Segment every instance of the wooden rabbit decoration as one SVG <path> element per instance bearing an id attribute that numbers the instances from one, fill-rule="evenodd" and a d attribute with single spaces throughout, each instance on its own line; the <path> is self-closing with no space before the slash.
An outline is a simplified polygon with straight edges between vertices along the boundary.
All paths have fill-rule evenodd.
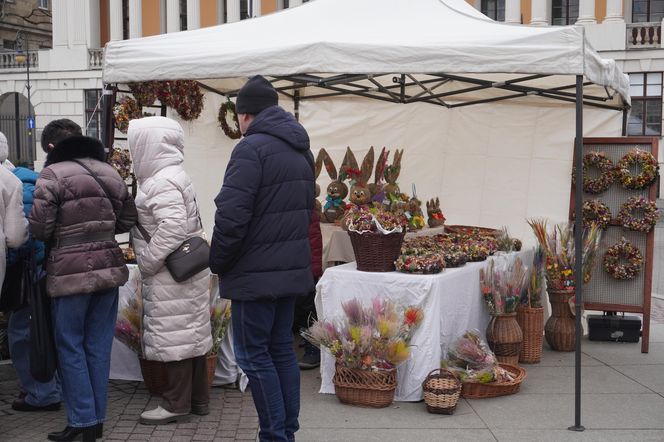
<path id="1" fill-rule="evenodd" d="M 370 204 L 371 199 L 371 193 L 368 186 L 368 181 L 371 175 L 373 169 L 374 155 L 374 148 L 372 146 L 364 158 L 359 173 L 352 182 L 352 186 L 350 192 L 350 201 L 358 206 Z M 353 170 L 357 171 L 357 162 L 350 148 L 347 148 L 347 155 L 348 163 Z"/>
<path id="2" fill-rule="evenodd" d="M 331 158 L 324 148 L 320 148 L 319 155 L 332 181 L 327 187 L 327 191 L 326 202 L 322 211 L 321 222 L 333 223 L 342 218 L 345 210 L 345 204 L 344 199 L 348 194 L 348 186 L 340 180 L 338 172 Z M 345 157 L 341 167 L 344 167 L 348 159 Z"/>
<path id="3" fill-rule="evenodd" d="M 426 202 L 427 211 L 428 219 L 428 225 L 432 228 L 440 226 L 444 224 L 445 218 L 440 208 L 439 197 Z"/>
<path id="4" fill-rule="evenodd" d="M 396 149 L 395 152 L 392 164 L 385 169 L 384 175 L 387 183 L 384 187 L 385 193 L 389 196 L 398 197 L 400 193 L 400 190 L 397 183 L 397 180 L 399 176 L 401 167 L 401 161 L 403 153 L 403 149 Z"/>

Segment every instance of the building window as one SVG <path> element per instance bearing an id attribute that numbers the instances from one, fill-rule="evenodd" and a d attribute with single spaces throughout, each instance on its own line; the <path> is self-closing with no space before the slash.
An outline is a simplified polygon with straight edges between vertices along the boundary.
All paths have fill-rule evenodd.
<path id="1" fill-rule="evenodd" d="M 481 0 L 481 11 L 483 14 L 496 21 L 505 21 L 505 0 Z"/>
<path id="2" fill-rule="evenodd" d="M 129 39 L 129 9 L 128 0 L 122 0 L 122 27 L 123 39 L 125 40 Z"/>
<path id="3" fill-rule="evenodd" d="M 187 0 L 180 0 L 179 3 L 180 26 L 180 30 L 183 31 L 187 30 Z"/>
<path id="4" fill-rule="evenodd" d="M 632 103 L 632 107 L 628 123 L 627 135 L 661 135 L 662 113 L 662 72 L 659 73 L 634 73 L 629 75 L 630 79 L 630 94 Z"/>
<path id="5" fill-rule="evenodd" d="M 552 25 L 572 25 L 577 21 L 579 13 L 579 0 L 552 0 Z"/>
<path id="6" fill-rule="evenodd" d="M 49 1 L 47 0 L 39 0 L 39 2 L 38 7 L 42 9 L 49 9 Z"/>
<path id="7" fill-rule="evenodd" d="M 664 0 L 633 0 L 632 5 L 632 22 L 636 23 L 647 22 L 661 22 L 664 17 Z"/>
<path id="8" fill-rule="evenodd" d="M 84 91 L 85 109 L 85 121 L 87 126 L 86 135 L 94 138 L 101 139 L 101 114 L 100 99 L 102 95 L 102 89 L 89 89 Z"/>
<path id="9" fill-rule="evenodd" d="M 3 48 L 6 50 L 15 50 L 15 40 L 7 39 L 3 39 Z"/>

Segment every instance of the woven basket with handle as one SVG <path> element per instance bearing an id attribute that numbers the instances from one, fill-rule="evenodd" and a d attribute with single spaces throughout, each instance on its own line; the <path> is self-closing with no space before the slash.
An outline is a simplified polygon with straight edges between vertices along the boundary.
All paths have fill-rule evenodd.
<path id="1" fill-rule="evenodd" d="M 458 378 L 449 370 L 439 369 L 433 369 L 427 376 L 423 382 L 422 386 L 424 399 L 428 412 L 436 414 L 446 414 L 450 415 L 454 413 L 461 394 L 462 385 Z"/>

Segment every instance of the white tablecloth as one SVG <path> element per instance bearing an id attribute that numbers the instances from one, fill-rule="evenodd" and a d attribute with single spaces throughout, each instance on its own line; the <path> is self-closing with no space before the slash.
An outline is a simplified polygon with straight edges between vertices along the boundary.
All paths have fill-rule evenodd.
<path id="1" fill-rule="evenodd" d="M 396 401 L 418 401 L 422 399 L 421 383 L 432 369 L 439 367 L 444 347 L 449 346 L 455 338 L 468 329 L 477 329 L 483 334 L 490 319 L 479 288 L 479 270 L 486 266 L 486 262 L 469 263 L 462 267 L 447 269 L 441 273 L 433 275 L 415 275 L 396 272 L 374 273 L 358 271 L 354 262 L 327 269 L 317 285 L 316 306 L 319 318 L 342 317 L 341 303 L 356 297 L 367 302 L 376 296 L 388 298 L 405 306 L 416 305 L 423 309 L 424 315 L 422 324 L 411 340 L 411 358 L 398 367 L 398 385 L 395 395 Z M 321 354 L 321 393 L 334 393 L 332 378 L 334 374 L 334 359 L 326 349 Z M 532 251 L 516 252 L 528 266 L 532 260 Z"/>
<path id="2" fill-rule="evenodd" d="M 238 380 L 240 389 L 244 391 L 248 382 L 247 377 L 237 365 L 235 360 L 232 342 L 232 329 L 229 323 L 229 328 L 220 347 L 218 354 L 217 363 L 213 385 L 230 384 Z M 137 355 L 129 347 L 114 337 L 112 348 L 111 358 L 110 379 L 115 379 L 141 381 L 143 380 Z M 129 279 L 126 284 L 119 288 L 119 305 L 121 306 L 124 299 L 130 298 L 140 294 L 141 275 L 137 265 L 128 265 L 129 271 Z M 219 290 L 217 277 L 212 275 L 210 286 L 211 296 L 218 296 Z"/>

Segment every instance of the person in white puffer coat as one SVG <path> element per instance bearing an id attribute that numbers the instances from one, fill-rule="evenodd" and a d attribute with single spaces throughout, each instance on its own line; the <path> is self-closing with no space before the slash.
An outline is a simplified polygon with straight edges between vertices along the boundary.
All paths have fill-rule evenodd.
<path id="1" fill-rule="evenodd" d="M 207 381 L 206 353 L 211 349 L 212 343 L 210 324 L 209 271 L 205 270 L 180 284 L 174 280 L 165 265 L 165 259 L 189 237 L 203 235 L 194 189 L 190 178 L 183 168 L 184 135 L 181 126 L 175 121 L 162 117 L 147 117 L 130 121 L 128 133 L 128 142 L 138 186 L 135 200 L 138 213 L 138 221 L 151 237 L 147 243 L 136 226 L 132 231 L 137 262 L 142 276 L 143 322 L 143 355 L 146 359 L 163 362 L 166 368 L 167 380 L 160 406 L 141 415 L 140 423 L 157 425 L 175 421 L 191 412 L 199 415 L 208 414 L 209 393 Z"/>
<path id="2" fill-rule="evenodd" d="M 27 241 L 28 237 L 28 223 L 23 210 L 23 187 L 21 182 L 11 171 L 13 168 L 8 161 L 8 143 L 5 135 L 0 132 L 0 291 L 5 277 L 6 265 L 6 258 L 7 248 L 17 248 Z"/>

